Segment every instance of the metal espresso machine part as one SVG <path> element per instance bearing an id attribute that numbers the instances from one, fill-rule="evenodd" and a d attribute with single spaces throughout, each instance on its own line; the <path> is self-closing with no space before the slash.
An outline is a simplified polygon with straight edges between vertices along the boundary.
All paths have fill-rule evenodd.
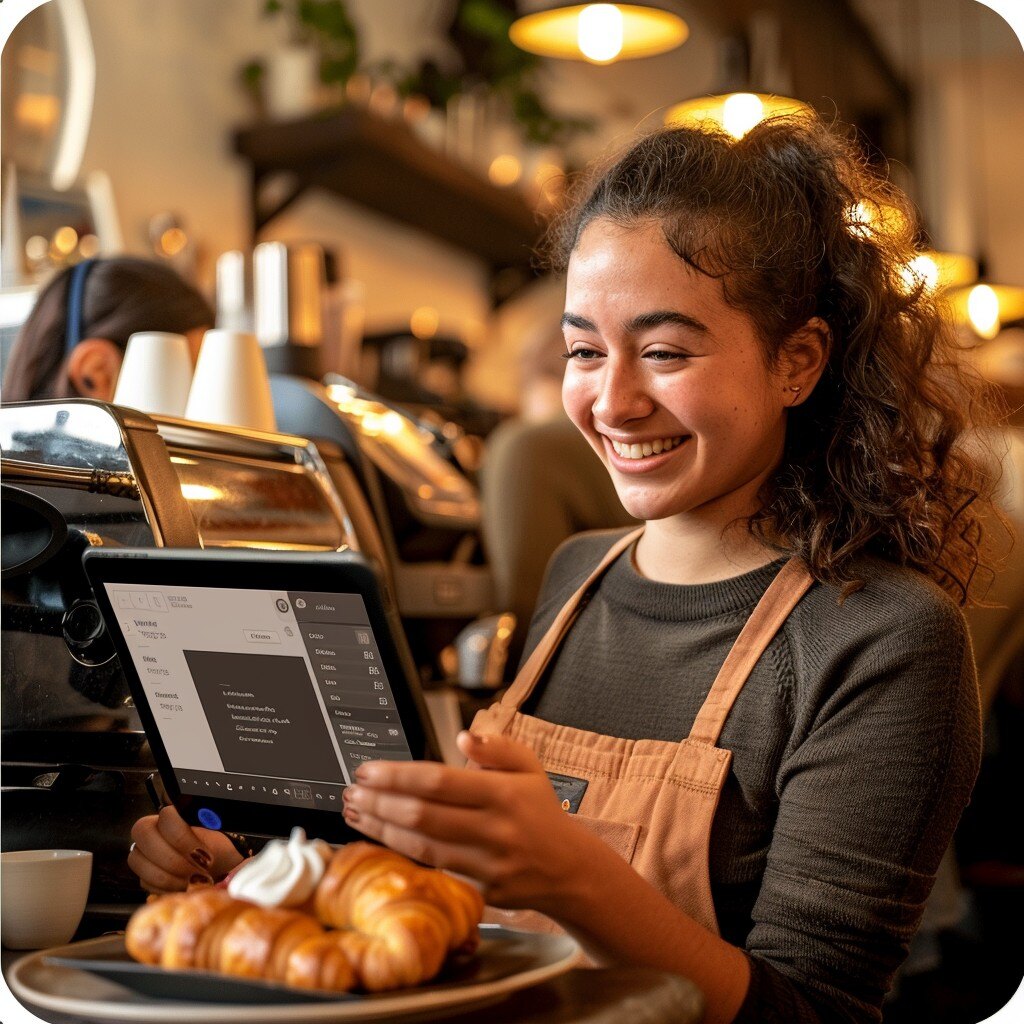
<path id="1" fill-rule="evenodd" d="M 252 258 L 252 294 L 255 331 L 269 368 L 275 417 L 281 430 L 315 440 L 322 452 L 336 446 L 345 458 L 330 461 L 329 472 L 342 497 L 355 490 L 365 498 L 365 517 L 352 510 L 354 530 L 368 556 L 374 558 L 392 585 L 414 657 L 426 682 L 446 674 L 441 655 L 467 623 L 494 610 L 492 579 L 481 550 L 479 493 L 432 432 L 407 413 L 352 385 L 350 381 L 328 375 L 329 387 L 323 386 L 323 307 L 326 284 L 325 253 L 319 245 L 266 242 L 255 247 Z M 242 316 L 246 286 L 245 265 L 240 253 L 228 252 L 218 260 L 218 321 L 234 322 Z"/>
<path id="2" fill-rule="evenodd" d="M 361 515 L 359 488 L 349 488 L 350 515 L 332 480 L 347 480 L 342 451 L 300 438 L 145 416 L 130 410 L 81 399 L 0 406 L 3 567 L 2 574 L 2 756 L 3 816 L 0 838 L 4 850 L 75 846 L 95 853 L 90 911 L 118 915 L 143 895 L 125 862 L 133 821 L 154 810 L 145 781 L 155 767 L 119 664 L 106 635 L 80 561 L 87 546 L 251 547 L 311 551 L 361 547 L 351 523 Z"/>

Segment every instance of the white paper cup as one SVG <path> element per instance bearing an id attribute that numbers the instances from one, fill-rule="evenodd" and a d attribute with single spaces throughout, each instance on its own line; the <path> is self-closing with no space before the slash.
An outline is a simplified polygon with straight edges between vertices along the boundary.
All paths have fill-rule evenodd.
<path id="1" fill-rule="evenodd" d="M 186 418 L 207 423 L 231 425 L 272 432 L 276 430 L 269 381 L 263 353 L 254 335 L 238 331 L 215 329 L 206 332 L 200 351 L 185 412 Z"/>
<path id="2" fill-rule="evenodd" d="M 126 406 L 148 413 L 182 416 L 186 408 L 192 377 L 192 366 L 187 339 L 182 335 L 164 332 L 139 332 L 130 336 L 120 371 L 113 400 L 114 404 Z"/>
<path id="3" fill-rule="evenodd" d="M 93 856 L 89 851 L 52 849 L 0 853 L 0 940 L 5 947 L 13 949 L 37 949 L 64 944 L 72 938 L 81 920 L 86 904 L 90 884 Z"/>

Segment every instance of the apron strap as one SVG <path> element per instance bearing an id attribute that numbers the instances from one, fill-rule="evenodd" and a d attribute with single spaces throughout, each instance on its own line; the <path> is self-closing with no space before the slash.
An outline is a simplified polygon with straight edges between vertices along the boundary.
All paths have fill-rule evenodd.
<path id="1" fill-rule="evenodd" d="M 510 717 L 528 698 L 543 675 L 554 653 L 559 647 L 578 615 L 585 606 L 589 591 L 611 565 L 643 532 L 642 527 L 625 535 L 611 547 L 585 581 L 560 610 L 549 628 L 518 673 L 515 679 L 501 699 L 500 705 Z"/>
<path id="2" fill-rule="evenodd" d="M 781 569 L 760 600 L 741 631 L 720 670 L 703 705 L 697 715 L 689 736 L 689 740 L 715 747 L 734 703 L 755 665 L 790 613 L 813 583 L 813 578 L 806 566 L 800 559 L 793 557 Z"/>

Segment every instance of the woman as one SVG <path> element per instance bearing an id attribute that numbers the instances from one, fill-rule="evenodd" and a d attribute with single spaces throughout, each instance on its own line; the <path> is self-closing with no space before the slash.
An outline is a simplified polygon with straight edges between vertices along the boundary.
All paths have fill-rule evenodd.
<path id="1" fill-rule="evenodd" d="M 129 336 L 138 331 L 165 331 L 186 335 L 195 359 L 204 331 L 214 323 L 214 312 L 202 295 L 169 267 L 136 257 L 115 257 L 83 261 L 58 273 L 43 289 L 12 350 L 3 385 L 3 401 L 8 402 L 53 398 L 82 397 L 111 402 Z"/>
<path id="2" fill-rule="evenodd" d="M 958 369 L 947 328 L 928 294 L 899 270 L 911 254 L 910 222 L 887 212 L 907 203 L 864 170 L 851 147 L 817 123 L 782 119 L 764 123 L 738 142 L 712 130 L 670 129 L 645 138 L 583 190 L 564 219 L 555 248 L 567 265 L 565 407 L 608 469 L 625 509 L 647 525 L 640 533 L 585 534 L 564 544 L 552 561 L 516 682 L 458 741 L 477 771 L 434 765 L 379 762 L 362 766 L 345 795 L 346 820 L 404 854 L 475 877 L 493 907 L 541 912 L 575 935 L 597 961 L 646 965 L 689 975 L 706 994 L 708 1021 L 875 1021 L 977 773 L 980 729 L 975 672 L 961 611 L 979 567 L 978 497 L 990 482 L 959 442 L 980 399 Z M 182 887 L 181 864 L 200 836 L 169 812 L 136 826 L 134 866 L 149 888 Z"/>

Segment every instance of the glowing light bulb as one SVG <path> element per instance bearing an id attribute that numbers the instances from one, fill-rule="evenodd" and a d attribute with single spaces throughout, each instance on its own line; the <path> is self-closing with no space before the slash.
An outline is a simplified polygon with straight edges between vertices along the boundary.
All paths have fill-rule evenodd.
<path id="1" fill-rule="evenodd" d="M 78 245 L 79 237 L 77 231 L 73 228 L 69 226 L 61 226 L 54 234 L 52 240 L 52 245 L 62 256 L 66 256 L 73 252 Z"/>
<path id="2" fill-rule="evenodd" d="M 995 292 L 990 286 L 982 284 L 971 289 L 967 299 L 967 307 L 968 317 L 975 332 L 981 337 L 989 340 L 993 338 L 999 333 L 1000 323 L 1000 315 L 999 300 Z"/>
<path id="3" fill-rule="evenodd" d="M 414 336 L 420 339 L 427 339 L 433 337 L 437 332 L 439 324 L 439 315 L 436 309 L 424 306 L 416 309 L 410 317 L 410 329 Z"/>
<path id="4" fill-rule="evenodd" d="M 763 119 L 764 113 L 764 106 L 761 100 L 757 95 L 750 93 L 738 93 L 728 96 L 723 105 L 722 120 L 724 129 L 737 140 L 741 138 Z"/>
<path id="5" fill-rule="evenodd" d="M 515 184 L 521 176 L 521 163 L 514 155 L 503 154 L 494 158 L 489 167 L 488 174 L 491 181 L 499 187 L 508 187 Z"/>
<path id="6" fill-rule="evenodd" d="M 622 51 L 624 39 L 623 16 L 619 9 L 613 4 L 590 4 L 579 13 L 577 32 L 577 38 L 579 49 L 588 60 L 597 63 L 607 63 L 613 61 Z"/>

